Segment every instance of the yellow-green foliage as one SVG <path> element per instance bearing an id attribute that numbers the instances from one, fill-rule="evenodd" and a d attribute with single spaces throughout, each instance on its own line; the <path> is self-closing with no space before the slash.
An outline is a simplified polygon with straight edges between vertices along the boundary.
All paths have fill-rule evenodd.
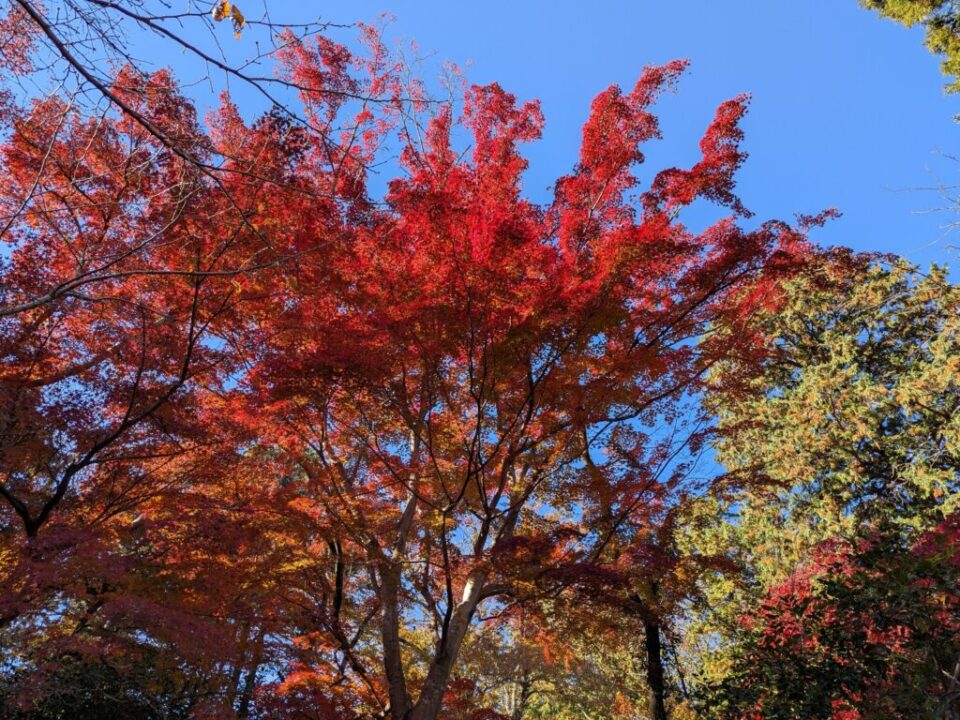
<path id="1" fill-rule="evenodd" d="M 566 635 L 563 647 L 553 652 L 543 637 L 524 637 L 515 625 L 505 630 L 501 627 L 480 629 L 472 636 L 460 670 L 463 677 L 468 678 L 480 689 L 487 708 L 499 712 L 502 716 L 530 720 L 630 720 L 641 717 L 638 708 L 645 708 L 646 698 L 642 640 L 618 628 L 605 632 L 595 627 L 585 632 Z"/>
<path id="2" fill-rule="evenodd" d="M 747 502 L 743 511 L 759 512 L 776 531 L 771 539 L 782 553 L 835 534 L 851 532 L 880 515 L 914 527 L 926 527 L 960 506 L 957 490 L 960 436 L 960 289 L 949 283 L 943 269 L 935 267 L 923 275 L 904 263 L 889 267 L 873 263 L 859 272 L 839 278 L 837 266 L 821 268 L 826 277 L 801 279 L 788 287 L 786 306 L 761 321 L 776 349 L 746 388 L 724 386 L 723 374 L 738 371 L 735 367 L 721 368 L 715 377 L 716 390 L 708 400 L 720 419 L 719 459 L 735 473 L 758 474 L 769 480 L 770 490 L 755 492 L 763 502 Z"/>
<path id="3" fill-rule="evenodd" d="M 718 575 L 704 587 L 704 609 L 691 628 L 688 651 L 702 674 L 715 677 L 724 673 L 726 640 L 737 633 L 737 617 L 768 589 L 781 582 L 806 560 L 812 548 L 830 537 L 865 537 L 881 529 L 908 538 L 940 521 L 945 515 L 960 508 L 960 287 L 950 283 L 942 267 L 923 273 L 904 263 L 886 264 L 843 256 L 825 262 L 787 287 L 784 305 L 758 319 L 771 351 L 756 373 L 749 357 L 717 368 L 707 401 L 719 420 L 718 458 L 730 471 L 729 496 L 704 499 L 688 523 L 691 542 L 699 547 L 727 546 L 744 573 Z M 703 517 L 722 518 L 710 525 Z"/>

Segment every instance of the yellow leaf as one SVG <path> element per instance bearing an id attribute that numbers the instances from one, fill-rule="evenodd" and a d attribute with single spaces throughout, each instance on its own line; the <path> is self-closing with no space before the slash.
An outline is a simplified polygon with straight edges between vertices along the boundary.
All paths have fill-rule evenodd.
<path id="1" fill-rule="evenodd" d="M 245 17 L 238 7 L 227 0 L 222 0 L 212 9 L 212 16 L 215 21 L 219 22 L 230 17 L 233 25 L 235 37 L 239 39 L 243 28 L 246 24 Z"/>

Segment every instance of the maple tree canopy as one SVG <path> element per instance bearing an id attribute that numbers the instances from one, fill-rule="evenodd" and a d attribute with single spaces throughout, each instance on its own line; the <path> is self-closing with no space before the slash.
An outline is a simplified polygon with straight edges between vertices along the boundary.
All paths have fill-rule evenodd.
<path id="1" fill-rule="evenodd" d="M 275 56 L 277 77 L 297 96 L 253 119 L 227 95 L 203 121 L 167 70 L 148 74 L 126 64 L 102 87 L 112 109 L 94 115 L 64 92 L 26 101 L 3 95 L 0 290 L 0 626 L 13 682 L 0 699 L 24 710 L 79 703 L 87 682 L 125 699 L 127 717 L 495 718 L 463 673 L 470 649 L 512 633 L 539 646 L 549 665 L 587 655 L 584 632 L 644 632 L 650 718 L 665 716 L 661 635 L 707 568 L 728 562 L 721 552 L 689 552 L 675 532 L 690 502 L 710 488 L 693 470 L 711 423 L 698 401 L 711 371 L 762 362 L 769 335 L 752 321 L 783 301 L 783 282 L 809 261 L 808 226 L 752 221 L 734 190 L 747 97 L 721 103 L 700 142 L 700 158 L 691 166 L 646 173 L 642 146 L 661 135 L 653 103 L 683 75 L 684 61 L 644 69 L 633 88 L 609 87 L 594 98 L 571 172 L 555 181 L 552 200 L 538 204 L 523 194 L 524 144 L 538 140 L 544 121 L 536 101 L 521 102 L 497 84 L 460 87 L 450 102 L 437 102 L 381 44 L 377 30 L 364 28 L 360 55 L 325 35 L 284 35 Z M 3 71 L 25 73 L 34 42 L 57 35 L 15 9 L 0 30 L 25 29 Z M 723 217 L 703 228 L 686 224 L 688 207 L 705 201 Z M 393 173 L 382 198 L 369 189 L 374 168 Z M 613 701 L 624 715 L 640 705 L 619 694 Z M 240 24 L 228 3 L 214 10 Z"/>

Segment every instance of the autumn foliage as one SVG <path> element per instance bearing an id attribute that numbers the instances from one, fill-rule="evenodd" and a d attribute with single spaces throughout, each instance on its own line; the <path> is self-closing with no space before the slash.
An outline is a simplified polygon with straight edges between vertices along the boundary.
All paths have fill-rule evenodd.
<path id="1" fill-rule="evenodd" d="M 705 478 L 697 463 L 709 440 L 726 453 L 735 434 L 757 424 L 716 403 L 765 396 L 757 387 L 771 361 L 777 331 L 765 322 L 790 306 L 796 276 L 828 259 L 807 243 L 806 229 L 826 219 L 757 223 L 735 193 L 747 97 L 725 101 L 706 127 L 693 165 L 645 173 L 643 145 L 661 137 L 654 103 L 680 81 L 685 62 L 645 68 L 632 88 L 609 87 L 594 98 L 570 173 L 555 180 L 552 200 L 538 204 L 524 192 L 524 144 L 538 140 L 545 122 L 536 101 L 521 102 L 499 85 L 457 85 L 454 100 L 438 103 L 367 27 L 358 52 L 326 36 L 284 35 L 274 59 L 288 102 L 254 118 L 228 95 L 203 119 L 169 72 L 120 67 L 102 92 L 111 109 L 94 115 L 65 91 L 39 99 L 3 95 L 0 292 L 0 704 L 9 718 L 363 718 L 408 720 L 602 716 L 662 718 L 675 707 L 683 615 L 710 595 L 710 583 L 743 570 L 742 558 L 705 540 L 705 511 L 772 483 L 775 462 Z M 876 525 L 869 541 L 818 545 L 813 562 L 760 595 L 725 683 L 702 686 L 744 717 L 785 718 L 758 672 L 823 676 L 833 719 L 864 717 L 856 703 L 882 697 L 893 715 L 912 701 L 889 693 L 912 662 L 949 670 L 956 616 L 954 516 L 892 550 Z M 36 38 L 52 32 L 15 8 L 0 26 L 7 78 L 32 73 Z M 711 204 L 718 219 L 704 227 L 685 222 L 692 204 Z M 866 591 L 893 574 L 899 581 L 877 600 Z M 924 600 L 900 614 L 900 597 L 923 588 Z M 381 197 L 373 188 L 372 169 L 392 175 Z M 235 19 L 235 7 L 221 3 L 213 11 Z"/>
<path id="2" fill-rule="evenodd" d="M 708 696 L 711 716 L 755 718 L 800 716 L 833 720 L 855 720 L 872 718 L 950 717 L 960 702 L 955 676 L 960 598 L 958 594 L 957 519 L 955 515 L 921 536 L 911 548 L 897 548 L 880 536 L 853 546 L 838 544 L 821 548 L 802 569 L 769 592 L 752 615 L 740 619 L 746 636 L 739 647 L 731 674 Z"/>

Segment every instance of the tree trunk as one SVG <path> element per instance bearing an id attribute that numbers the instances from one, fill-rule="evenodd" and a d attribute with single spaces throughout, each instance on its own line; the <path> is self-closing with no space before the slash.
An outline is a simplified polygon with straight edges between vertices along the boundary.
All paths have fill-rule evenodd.
<path id="1" fill-rule="evenodd" d="M 520 679 L 517 684 L 518 689 L 516 698 L 511 711 L 511 720 L 522 720 L 525 714 L 528 703 L 531 695 L 532 683 L 528 669 L 524 668 Z"/>
<path id="2" fill-rule="evenodd" d="M 381 634 L 384 656 L 384 669 L 387 680 L 390 704 L 390 716 L 396 720 L 406 720 L 410 710 L 410 699 L 407 690 L 400 643 L 400 611 L 399 607 L 400 575 L 399 568 L 391 562 L 381 564 L 380 581 L 381 617 L 382 621 Z"/>
<path id="3" fill-rule="evenodd" d="M 264 641 L 264 630 L 260 630 L 254 645 L 253 656 L 244 679 L 243 687 L 237 712 L 237 716 L 238 720 L 243 720 L 249 716 L 250 706 L 256 684 L 257 673 L 260 665 L 263 659 Z"/>
<path id="4" fill-rule="evenodd" d="M 461 602 L 455 609 L 429 670 L 420 695 L 410 714 L 410 720 L 436 720 L 442 707 L 443 697 L 447 689 L 451 673 L 470 625 L 474 612 L 482 597 L 483 588 L 486 581 L 486 572 L 474 570 L 468 578 L 463 590 Z"/>
<path id="5" fill-rule="evenodd" d="M 648 720 L 667 720 L 667 715 L 665 707 L 665 694 L 660 625 L 656 618 L 649 614 L 644 621 L 647 668 L 647 681 L 649 694 L 648 711 Z"/>
<path id="6" fill-rule="evenodd" d="M 233 667 L 230 678 L 228 690 L 228 704 L 231 708 L 235 708 L 238 695 L 240 691 L 240 684 L 248 647 L 250 628 L 250 623 L 244 622 L 241 626 L 238 644 L 239 648 L 239 655 Z"/>

